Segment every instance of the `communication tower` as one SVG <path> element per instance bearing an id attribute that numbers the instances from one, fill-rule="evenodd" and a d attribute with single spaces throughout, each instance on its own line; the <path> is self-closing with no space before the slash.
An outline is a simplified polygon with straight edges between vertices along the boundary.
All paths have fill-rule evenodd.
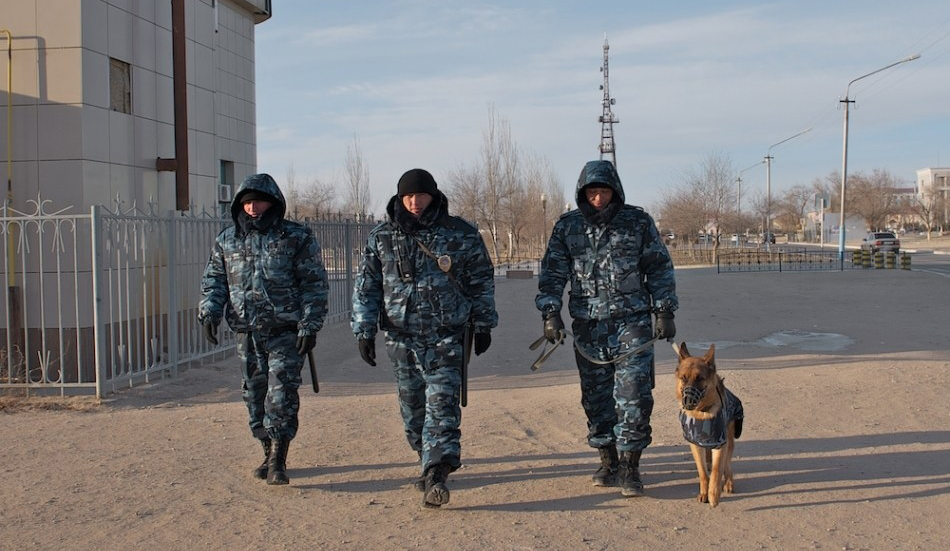
<path id="1" fill-rule="evenodd" d="M 605 33 L 603 49 L 603 63 L 600 70 L 603 74 L 603 84 L 600 86 L 603 92 L 602 107 L 602 115 L 598 118 L 602 125 L 601 134 L 601 140 L 599 145 L 600 159 L 603 160 L 605 156 L 609 156 L 608 160 L 616 167 L 617 165 L 615 151 L 615 147 L 613 129 L 613 124 L 619 123 L 619 119 L 615 117 L 612 111 L 611 106 L 615 104 L 615 99 L 610 97 L 609 88 L 609 73 L 608 58 L 609 46 L 607 38 Z"/>

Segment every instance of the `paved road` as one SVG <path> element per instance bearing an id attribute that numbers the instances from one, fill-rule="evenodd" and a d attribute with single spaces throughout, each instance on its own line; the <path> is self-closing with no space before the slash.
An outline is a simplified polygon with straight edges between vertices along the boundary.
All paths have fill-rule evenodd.
<path id="1" fill-rule="evenodd" d="M 950 279 L 922 271 L 886 270 L 847 270 L 838 272 L 716 273 L 714 268 L 677 269 L 677 278 L 681 307 L 676 316 L 677 340 L 687 341 L 695 350 L 712 342 L 717 344 L 717 359 L 724 363 L 734 360 L 780 358 L 801 353 L 827 357 L 920 351 L 940 357 L 950 357 L 946 326 L 947 314 L 950 310 Z M 492 349 L 472 361 L 470 372 L 472 389 L 526 386 L 540 386 L 576 381 L 576 372 L 570 347 L 561 346 L 538 373 L 530 373 L 529 366 L 538 354 L 528 350 L 528 344 L 541 335 L 541 321 L 533 303 L 537 283 L 536 279 L 497 279 L 496 293 L 501 325 L 494 331 Z M 393 378 L 380 336 L 377 340 L 378 367 L 369 367 L 360 360 L 348 323 L 327 327 L 319 336 L 316 350 L 323 394 L 346 394 L 366 392 L 392 392 Z M 672 372 L 674 355 L 665 342 L 657 347 L 657 373 Z"/>

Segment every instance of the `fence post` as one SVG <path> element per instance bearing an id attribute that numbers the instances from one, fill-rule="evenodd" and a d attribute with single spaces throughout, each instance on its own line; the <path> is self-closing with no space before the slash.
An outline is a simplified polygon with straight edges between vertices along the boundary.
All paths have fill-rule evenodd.
<path id="1" fill-rule="evenodd" d="M 357 230 L 360 226 L 360 222 L 346 222 L 344 232 L 344 262 L 346 290 L 348 300 L 345 304 L 352 304 L 352 291 L 354 286 L 353 277 L 353 251 L 351 243 L 351 233 Z"/>
<path id="2" fill-rule="evenodd" d="M 169 210 L 166 216 L 168 225 L 167 264 L 168 298 L 169 302 L 168 313 L 168 325 L 167 344 L 169 360 L 173 377 L 178 375 L 179 355 L 179 317 L 181 313 L 179 302 L 179 295 L 177 291 L 178 245 L 178 226 L 180 222 L 175 215 L 176 211 Z"/>
<path id="3" fill-rule="evenodd" d="M 97 399 L 101 399 L 104 394 L 104 385 L 106 378 L 106 353 L 105 349 L 106 335 L 103 318 L 103 290 L 100 275 L 103 271 L 102 246 L 101 206 L 92 204 L 91 209 L 90 239 L 92 264 L 91 268 L 93 299 L 93 314 L 95 357 L 95 371 L 96 375 L 95 390 Z"/>

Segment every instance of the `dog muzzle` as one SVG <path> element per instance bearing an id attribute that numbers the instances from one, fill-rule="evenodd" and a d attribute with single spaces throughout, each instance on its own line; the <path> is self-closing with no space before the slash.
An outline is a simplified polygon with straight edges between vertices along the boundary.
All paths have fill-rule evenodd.
<path id="1" fill-rule="evenodd" d="M 697 387 L 689 386 L 683 389 L 682 405 L 685 410 L 693 410 L 698 406 L 705 394 L 705 390 Z"/>

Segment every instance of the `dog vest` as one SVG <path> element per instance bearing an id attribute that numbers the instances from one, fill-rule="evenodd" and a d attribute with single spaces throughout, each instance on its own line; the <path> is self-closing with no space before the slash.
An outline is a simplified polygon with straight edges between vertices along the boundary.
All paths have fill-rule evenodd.
<path id="1" fill-rule="evenodd" d="M 724 403 L 715 417 L 708 419 L 698 419 L 688 416 L 681 410 L 679 414 L 684 437 L 689 442 L 704 448 L 719 448 L 727 442 L 727 426 L 730 421 L 743 419 L 743 408 L 741 400 L 726 388 L 723 398 Z"/>

